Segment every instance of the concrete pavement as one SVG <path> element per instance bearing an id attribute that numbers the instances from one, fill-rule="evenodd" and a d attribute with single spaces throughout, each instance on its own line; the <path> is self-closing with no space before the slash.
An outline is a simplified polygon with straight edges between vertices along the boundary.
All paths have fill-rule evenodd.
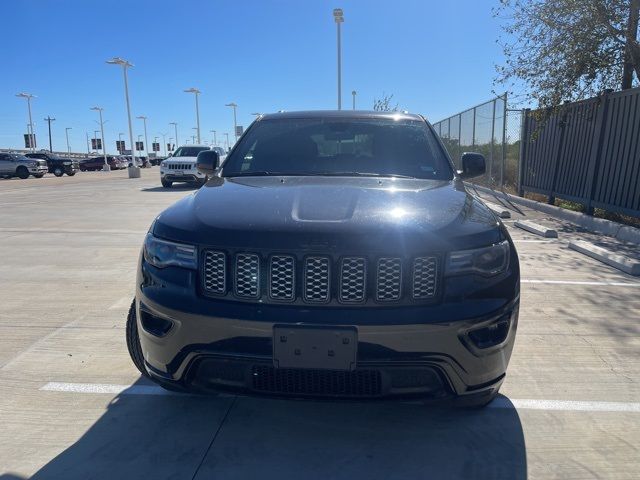
<path id="1" fill-rule="evenodd" d="M 194 191 L 188 188 L 161 189 L 158 168 L 143 170 L 142 179 L 128 179 L 125 172 L 86 172 L 72 177 L 0 181 L 0 443 L 0 479 L 181 478 L 387 478 L 582 478 L 635 479 L 640 471 L 640 299 L 640 280 L 567 248 L 571 239 L 595 240 L 594 235 L 520 205 L 508 206 L 512 218 L 505 221 L 515 241 L 522 265 L 522 299 L 518 337 L 501 397 L 494 408 L 470 411 L 428 407 L 419 403 L 294 401 L 225 396 L 157 395 L 161 392 L 138 375 L 127 354 L 124 338 L 125 317 L 133 292 L 136 261 L 145 232 L 156 214 L 174 201 Z M 543 238 L 511 226 L 518 218 L 548 225 L 558 231 L 559 239 Z M 622 251 L 629 246 L 601 237 L 596 239 Z M 71 385 L 65 392 L 50 385 Z"/>

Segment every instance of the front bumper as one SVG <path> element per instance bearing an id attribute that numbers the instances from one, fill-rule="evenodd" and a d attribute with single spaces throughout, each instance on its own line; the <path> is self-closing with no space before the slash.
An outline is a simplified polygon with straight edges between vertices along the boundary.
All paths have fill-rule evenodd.
<path id="1" fill-rule="evenodd" d="M 199 182 L 205 179 L 207 177 L 195 169 L 190 169 L 186 171 L 178 171 L 162 167 L 160 172 L 161 176 L 161 179 L 174 182 L 185 182 L 190 183 Z"/>
<path id="2" fill-rule="evenodd" d="M 46 166 L 38 166 L 36 167 L 29 167 L 28 169 L 31 175 L 32 174 L 44 174 L 48 172 L 48 167 Z"/>
<path id="3" fill-rule="evenodd" d="M 197 295 L 192 283 L 185 278 L 181 283 L 183 287 L 138 283 L 136 305 L 141 344 L 148 373 L 161 384 L 193 390 L 229 390 L 257 394 L 307 396 L 362 397 L 414 396 L 439 398 L 449 396 L 475 395 L 495 391 L 503 381 L 514 343 L 517 326 L 519 300 L 517 296 L 499 305 L 492 300 L 472 300 L 456 305 L 386 308 L 308 308 L 291 305 L 251 305 L 217 301 Z M 357 365 L 354 371 L 283 369 L 273 367 L 273 327 L 285 323 L 312 325 L 351 326 L 357 328 Z M 476 348 L 469 336 L 469 331 L 494 325 L 499 321 L 508 324 L 504 338 L 488 348 Z"/>

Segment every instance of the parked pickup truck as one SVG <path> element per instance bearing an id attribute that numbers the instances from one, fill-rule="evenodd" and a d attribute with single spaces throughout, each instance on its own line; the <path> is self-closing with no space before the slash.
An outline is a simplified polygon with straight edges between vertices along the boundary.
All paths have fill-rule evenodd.
<path id="1" fill-rule="evenodd" d="M 49 173 L 53 173 L 55 176 L 60 177 L 65 173 L 70 176 L 73 176 L 80 169 L 78 160 L 74 160 L 70 158 L 59 157 L 49 152 L 36 152 L 26 154 L 26 157 L 45 160 L 47 163 Z"/>
<path id="2" fill-rule="evenodd" d="M 13 153 L 0 153 L 0 177 L 10 178 L 16 176 L 22 179 L 27 179 L 31 174 L 36 178 L 42 178 L 48 170 L 46 162 L 42 159 L 28 158 L 21 154 Z"/>

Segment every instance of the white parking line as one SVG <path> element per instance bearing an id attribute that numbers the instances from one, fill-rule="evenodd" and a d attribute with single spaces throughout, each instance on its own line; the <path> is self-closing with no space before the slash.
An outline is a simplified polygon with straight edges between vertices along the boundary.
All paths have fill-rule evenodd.
<path id="1" fill-rule="evenodd" d="M 487 407 L 499 409 L 511 409 L 515 407 L 518 410 L 529 409 L 533 410 L 566 411 L 615 412 L 640 413 L 640 403 L 622 402 L 582 401 L 547 400 L 527 399 L 510 399 L 506 397 L 499 397 Z M 141 395 L 185 395 L 168 391 L 158 386 L 150 385 L 126 385 L 48 382 L 38 390 L 44 391 L 92 394 Z M 230 397 L 234 395 L 222 394 L 221 396 Z"/>
<path id="2" fill-rule="evenodd" d="M 609 282 L 587 281 L 558 280 L 550 280 L 528 279 L 521 279 L 521 283 L 536 284 L 547 284 L 570 285 L 598 286 L 606 286 L 627 287 L 631 287 L 640 288 L 640 283 L 618 282 Z"/>

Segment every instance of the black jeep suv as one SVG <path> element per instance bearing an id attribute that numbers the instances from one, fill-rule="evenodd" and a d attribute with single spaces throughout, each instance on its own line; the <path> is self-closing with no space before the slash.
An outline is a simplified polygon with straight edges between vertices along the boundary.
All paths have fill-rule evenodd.
<path id="1" fill-rule="evenodd" d="M 27 153 L 26 156 L 30 158 L 34 158 L 46 160 L 48 167 L 48 172 L 53 174 L 57 177 L 61 177 L 65 173 L 70 176 L 73 176 L 80 169 L 78 160 L 60 157 L 48 152 L 37 152 L 33 153 Z"/>
<path id="2" fill-rule="evenodd" d="M 197 167 L 212 178 L 203 188 L 179 201 L 156 217 L 146 237 L 139 262 L 135 298 L 127 322 L 127 341 L 131 356 L 138 369 L 166 388 L 191 391 L 226 390 L 269 395 L 375 398 L 390 396 L 451 397 L 463 405 L 483 405 L 494 399 L 503 381 L 514 342 L 519 307 L 519 263 L 513 243 L 503 224 L 483 203 L 466 191 L 462 180 L 484 173 L 484 157 L 468 152 L 461 157 L 462 170 L 457 172 L 433 129 L 422 116 L 402 113 L 328 111 L 271 114 L 258 118 L 237 143 L 220 169 L 216 151 L 201 152 Z"/>

